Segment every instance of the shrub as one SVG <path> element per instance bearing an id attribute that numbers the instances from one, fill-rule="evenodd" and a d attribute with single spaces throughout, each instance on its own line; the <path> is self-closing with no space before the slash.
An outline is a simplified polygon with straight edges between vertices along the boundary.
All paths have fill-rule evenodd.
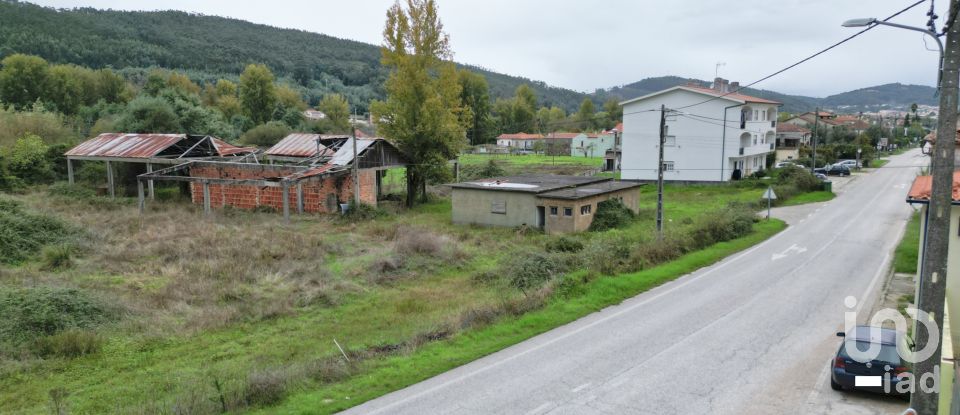
<path id="1" fill-rule="evenodd" d="M 603 231 L 627 226 L 634 220 L 635 214 L 618 199 L 609 199 L 598 203 L 596 212 L 589 229 L 591 231 Z"/>
<path id="2" fill-rule="evenodd" d="M 338 356 L 336 357 L 313 361 L 307 365 L 307 372 L 308 376 L 320 383 L 332 383 L 341 381 L 349 377 L 353 374 L 353 367 Z"/>
<path id="3" fill-rule="evenodd" d="M 57 219 L 48 216 L 32 214 L 24 211 L 20 205 L 12 200 L 0 199 L 0 263 L 13 264 L 20 263 L 36 253 L 45 245 L 62 242 L 77 233 L 72 227 Z"/>
<path id="4" fill-rule="evenodd" d="M 68 268 L 72 265 L 72 259 L 73 249 L 71 245 L 65 244 L 58 244 L 54 245 L 49 245 L 43 248 L 41 254 L 44 270 L 58 270 Z"/>
<path id="5" fill-rule="evenodd" d="M 58 182 L 48 187 L 47 193 L 52 196 L 61 196 L 73 199 L 89 199 L 95 197 L 96 193 L 90 188 L 74 184 L 72 185 L 67 182 Z"/>
<path id="6" fill-rule="evenodd" d="M 580 252 L 584 247 L 583 243 L 575 239 L 565 236 L 561 236 L 560 238 L 549 241 L 546 246 L 547 252 Z"/>
<path id="7" fill-rule="evenodd" d="M 53 335 L 39 338 L 34 343 L 34 353 L 41 357 L 52 357 L 73 358 L 95 353 L 99 352 L 102 346 L 103 340 L 95 333 L 90 331 L 77 329 L 71 329 Z"/>
<path id="8" fill-rule="evenodd" d="M 482 169 L 477 172 L 478 177 L 483 178 L 487 178 L 499 176 L 503 176 L 505 174 L 505 170 L 501 167 L 491 158 L 486 165 Z"/>
<path id="9" fill-rule="evenodd" d="M 432 257 L 444 258 L 448 257 L 445 247 L 452 245 L 452 242 L 446 237 L 423 229 L 407 228 L 403 228 L 397 231 L 394 249 L 399 255 L 406 255 L 417 254 Z"/>
<path id="10" fill-rule="evenodd" d="M 272 146 L 292 132 L 291 128 L 285 123 L 281 121 L 272 121 L 265 124 L 260 125 L 253 128 L 244 133 L 240 138 L 240 142 L 246 144 L 267 147 Z"/>
<path id="11" fill-rule="evenodd" d="M 243 392 L 243 396 L 247 404 L 253 406 L 267 406 L 275 404 L 281 401 L 287 395 L 287 377 L 284 369 L 275 369 L 271 370 L 261 370 L 253 372 L 248 376 Z"/>
<path id="12" fill-rule="evenodd" d="M 719 211 L 710 213 L 702 217 L 690 233 L 693 245 L 691 248 L 696 249 L 700 249 L 716 243 L 732 240 L 749 234 L 752 230 L 752 226 L 756 219 L 754 212 L 741 209 L 726 209 Z"/>
<path id="13" fill-rule="evenodd" d="M 28 183 L 46 183 L 53 180 L 55 176 L 53 165 L 47 158 L 48 147 L 39 136 L 32 134 L 27 134 L 17 139 L 7 158 L 6 163 L 8 172 Z"/>
<path id="14" fill-rule="evenodd" d="M 353 202 L 351 202 L 346 212 L 340 217 L 344 220 L 351 222 L 357 222 L 366 221 L 382 217 L 387 216 L 387 212 L 377 207 L 364 203 L 357 204 Z"/>
<path id="15" fill-rule="evenodd" d="M 639 245 L 632 255 L 633 261 L 638 263 L 640 268 L 658 265 L 676 259 L 688 252 L 688 239 L 681 234 L 667 233 L 662 239 L 650 241 Z"/>
<path id="16" fill-rule="evenodd" d="M 80 290 L 69 288 L 36 287 L 38 288 L 8 289 L 0 289 L 0 316 L 4 317 L 0 322 L 0 343 L 20 344 L 44 336 L 51 336 L 65 330 L 72 329 L 90 328 L 109 320 L 114 316 L 107 306 Z"/>
<path id="17" fill-rule="evenodd" d="M 530 291 L 538 288 L 548 281 L 556 274 L 563 271 L 562 266 L 557 263 L 556 259 L 545 253 L 539 252 L 534 252 L 518 256 L 507 264 L 504 270 L 510 277 L 510 281 L 511 285 L 526 294 Z"/>
<path id="18" fill-rule="evenodd" d="M 809 170 L 791 166 L 781 170 L 777 178 L 777 183 L 783 185 L 792 185 L 802 192 L 807 192 L 819 190 L 821 185 L 820 180 L 815 177 Z"/>
<path id="19" fill-rule="evenodd" d="M 578 256 L 581 264 L 586 267 L 606 275 L 612 275 L 624 271 L 632 271 L 628 266 L 630 253 L 629 244 L 617 237 L 611 237 L 607 238 L 597 238 L 590 242 Z"/>

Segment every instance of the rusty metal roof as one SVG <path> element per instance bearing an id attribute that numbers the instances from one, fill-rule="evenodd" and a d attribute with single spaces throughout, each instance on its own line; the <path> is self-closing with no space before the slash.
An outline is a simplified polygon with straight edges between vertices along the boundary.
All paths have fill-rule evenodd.
<path id="1" fill-rule="evenodd" d="M 69 156 L 131 158 L 154 158 L 173 146 L 185 140 L 201 140 L 210 136 L 189 136 L 185 134 L 139 134 L 117 133 L 105 133 L 84 142 L 69 150 L 64 155 Z M 234 146 L 214 137 L 210 137 L 216 154 L 209 154 L 209 156 L 224 156 L 254 152 L 255 148 Z"/>
<path id="2" fill-rule="evenodd" d="M 329 163 L 336 165 L 347 165 L 351 163 L 354 158 L 353 139 L 351 138 L 345 142 L 333 156 Z M 378 140 L 374 139 L 357 139 L 356 154 L 360 154 L 364 150 L 374 144 Z"/>
<path id="3" fill-rule="evenodd" d="M 345 135 L 328 135 L 314 134 L 294 133 L 287 136 L 280 141 L 265 152 L 266 155 L 291 157 L 311 157 L 327 149 L 324 145 L 319 143 L 318 140 L 327 139 L 341 138 L 345 139 L 349 137 Z"/>

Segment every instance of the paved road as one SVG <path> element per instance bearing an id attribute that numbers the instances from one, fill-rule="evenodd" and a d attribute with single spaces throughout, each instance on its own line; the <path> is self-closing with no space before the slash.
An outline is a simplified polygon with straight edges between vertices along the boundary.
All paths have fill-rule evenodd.
<path id="1" fill-rule="evenodd" d="M 901 401 L 871 395 L 843 394 L 829 390 L 825 368 L 839 342 L 834 333 L 843 326 L 844 298 L 851 295 L 861 300 L 859 306 L 869 311 L 884 281 L 892 252 L 911 209 L 904 201 L 907 188 L 918 169 L 905 167 L 926 162 L 917 150 L 893 158 L 888 167 L 861 176 L 841 188 L 838 197 L 831 202 L 778 212 L 792 224 L 787 230 L 764 243 L 709 267 L 515 346 L 355 408 L 347 413 L 412 414 L 624 414 L 685 414 L 898 413 L 906 405 Z"/>

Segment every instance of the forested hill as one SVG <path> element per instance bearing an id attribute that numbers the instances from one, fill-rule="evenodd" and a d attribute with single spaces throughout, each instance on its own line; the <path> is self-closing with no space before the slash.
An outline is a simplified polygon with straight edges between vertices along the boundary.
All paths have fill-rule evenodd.
<path id="1" fill-rule="evenodd" d="M 380 55 L 378 46 L 299 30 L 283 29 L 233 19 L 174 11 L 138 12 L 103 10 L 88 8 L 61 10 L 26 3 L 0 0 L 0 58 L 17 52 L 36 55 L 55 63 L 71 63 L 94 68 L 111 67 L 122 71 L 155 66 L 183 70 L 195 80 L 214 80 L 221 77 L 236 77 L 248 63 L 264 63 L 278 75 L 300 85 L 311 104 L 315 103 L 324 95 L 331 92 L 344 94 L 351 101 L 365 107 L 371 99 L 383 97 L 382 83 L 387 74 L 379 63 Z M 487 76 L 492 98 L 512 96 L 517 86 L 526 82 L 534 88 L 541 105 L 558 105 L 569 112 L 576 109 L 585 95 L 572 90 L 550 87 L 541 82 L 470 68 Z M 370 22 L 371 30 L 377 30 L 383 22 Z"/>
<path id="2" fill-rule="evenodd" d="M 895 83 L 854 90 L 822 98 L 797 95 L 789 95 L 769 90 L 748 88 L 743 90 L 746 94 L 777 101 L 784 104 L 783 111 L 796 113 L 812 110 L 818 106 L 843 112 L 872 111 L 880 109 L 908 109 L 912 103 L 923 105 L 938 105 L 934 87 Z M 621 99 L 630 99 L 689 82 L 691 79 L 672 76 L 648 78 L 629 84 L 611 88 L 597 93 L 600 97 L 609 96 Z M 702 85 L 710 85 L 709 81 L 697 80 Z"/>

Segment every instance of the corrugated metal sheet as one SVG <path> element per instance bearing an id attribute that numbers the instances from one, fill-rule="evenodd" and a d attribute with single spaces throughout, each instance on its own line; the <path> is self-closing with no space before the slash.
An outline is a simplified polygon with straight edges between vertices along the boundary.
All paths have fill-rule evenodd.
<path id="1" fill-rule="evenodd" d="M 316 142 L 323 138 L 346 138 L 346 136 L 328 135 L 295 133 L 287 136 L 280 141 L 265 152 L 266 155 L 282 156 L 289 157 L 312 157 L 318 153 L 318 147 L 321 152 L 327 148 L 323 145 Z"/>
<path id="2" fill-rule="evenodd" d="M 217 151 L 220 156 L 228 156 L 240 154 L 251 153 L 257 151 L 257 147 L 241 147 L 235 146 L 215 137 L 211 137 L 215 147 Z"/>
<path id="3" fill-rule="evenodd" d="M 347 140 L 335 154 L 329 162 L 331 164 L 343 166 L 351 163 L 353 159 L 354 153 L 352 138 Z M 356 151 L 358 155 L 364 150 L 374 144 L 377 140 L 373 139 L 357 139 L 357 147 Z"/>
<path id="4" fill-rule="evenodd" d="M 82 143 L 65 153 L 68 156 L 89 156 L 135 158 L 150 158 L 187 137 L 183 134 L 139 134 L 105 133 Z"/>
<path id="5" fill-rule="evenodd" d="M 105 133 L 80 144 L 66 152 L 67 156 L 134 158 L 152 158 L 163 152 L 170 147 L 188 138 L 186 134 L 141 134 Z M 234 146 L 219 139 L 211 137 L 218 154 L 211 154 L 211 156 L 225 156 L 253 152 L 255 148 Z"/>

